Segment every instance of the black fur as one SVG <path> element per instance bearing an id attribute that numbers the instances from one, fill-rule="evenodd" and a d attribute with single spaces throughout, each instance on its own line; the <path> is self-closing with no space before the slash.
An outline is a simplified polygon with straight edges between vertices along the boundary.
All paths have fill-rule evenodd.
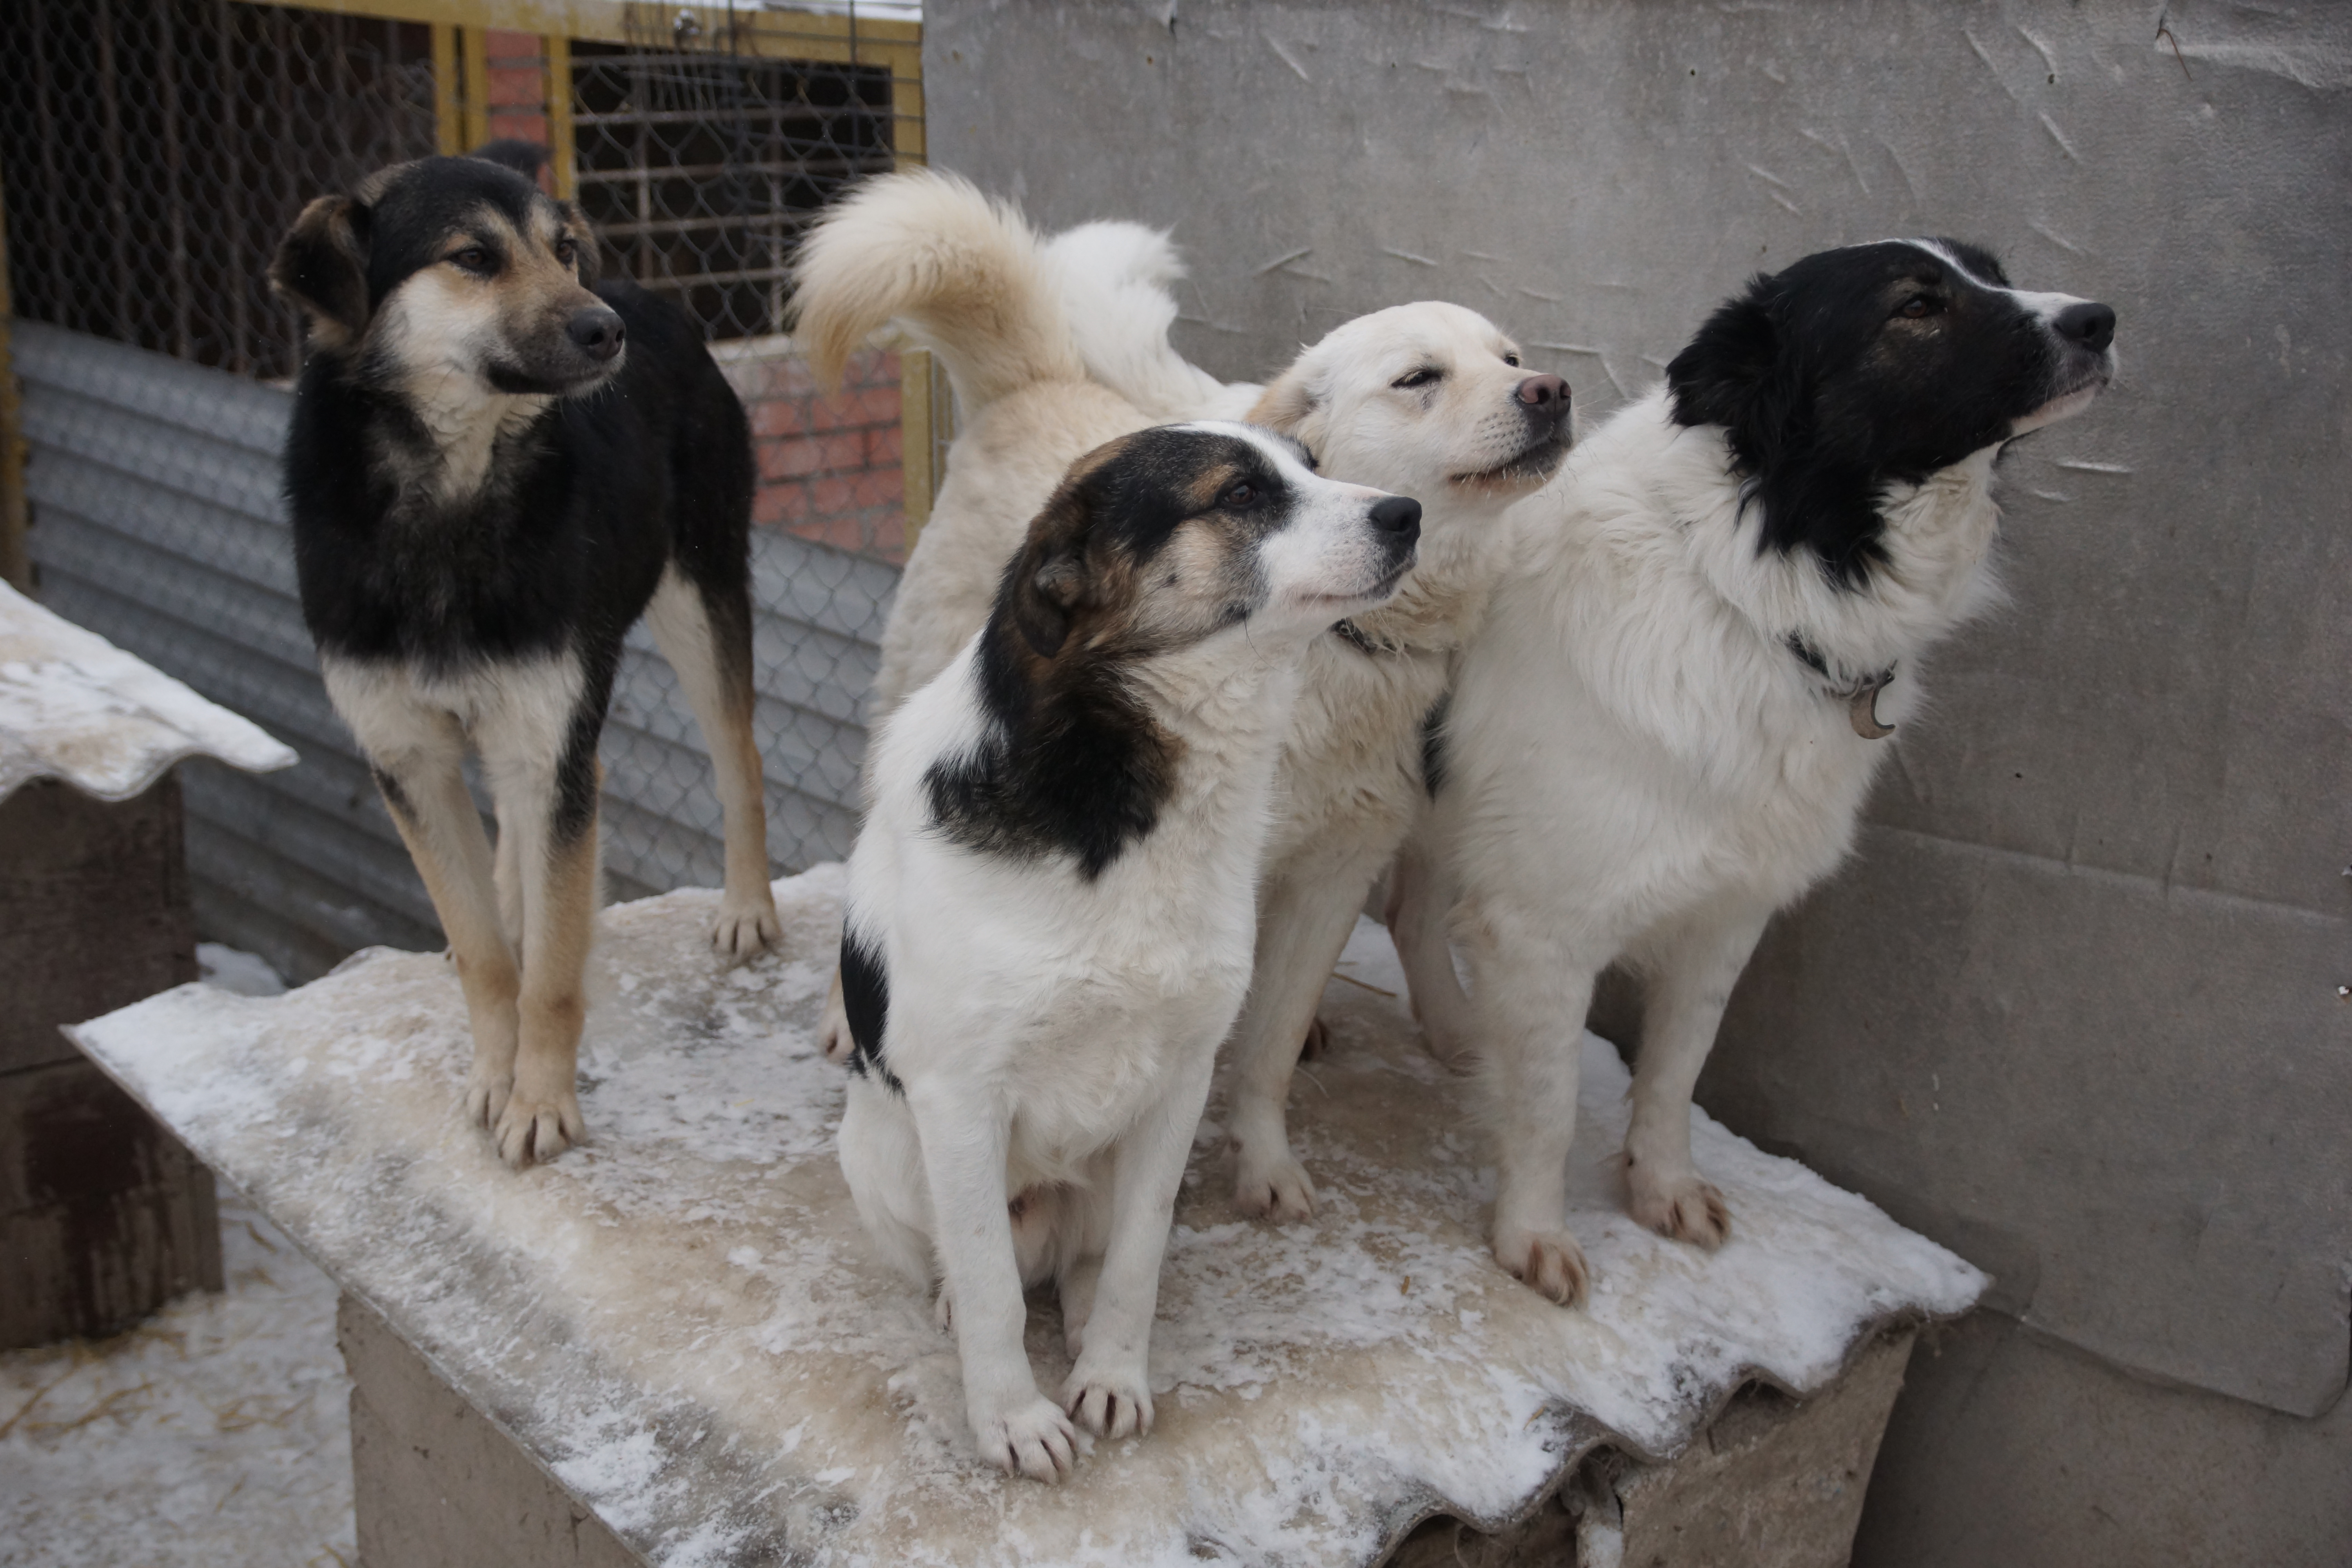
<path id="1" fill-rule="evenodd" d="M 1962 264 L 1958 269 L 1921 246 L 1892 241 L 1813 254 L 1774 276 L 1759 275 L 1711 317 L 1667 371 L 1677 422 L 1725 426 L 1748 499 L 1763 509 L 1762 545 L 1784 552 L 1811 549 L 1833 582 L 1857 588 L 1883 560 L 1881 500 L 1890 483 L 1916 482 L 2006 437 L 2013 421 L 2051 401 L 2086 363 L 2009 295 L 2000 262 L 1981 248 L 1949 239 L 1936 241 Z"/>
<path id="2" fill-rule="evenodd" d="M 1192 491 L 1204 469 L 1229 467 L 1256 487 L 1257 499 L 1236 526 L 1268 532 L 1286 518 L 1291 492 L 1278 471 L 1248 442 L 1220 434 L 1160 427 L 1127 438 L 1108 459 L 1076 469 L 1034 525 L 1024 551 L 1008 565 L 978 654 L 979 694 L 987 726 L 977 748 L 934 763 L 925 780 L 934 820 L 951 839 L 975 850 L 1027 858 L 1067 853 L 1089 881 L 1150 830 L 1175 782 L 1181 747 L 1155 722 L 1123 675 L 1130 660 L 1158 650 L 1103 620 L 1105 584 L 1126 584 L 1129 594 L 1150 592 L 1152 562 L 1181 523 L 1204 513 Z M 1232 598 L 1200 633 L 1247 618 L 1261 587 L 1252 578 L 1236 577 Z"/>
<path id="3" fill-rule="evenodd" d="M 1423 778 L 1427 795 L 1433 801 L 1441 793 L 1447 776 L 1444 727 L 1450 711 L 1451 693 L 1447 692 L 1440 696 L 1424 716 L 1421 729 L 1421 755 Z"/>
<path id="4" fill-rule="evenodd" d="M 367 337 L 314 348 L 301 374 L 284 465 L 303 616 L 321 653 L 355 661 L 401 661 L 425 677 L 463 676 L 488 664 L 563 655 L 578 661 L 583 689 L 560 768 L 553 819 L 559 835 L 575 838 L 594 815 L 596 746 L 625 635 L 644 611 L 667 563 L 700 589 L 726 675 L 748 670 L 750 630 L 748 528 L 755 477 L 744 411 L 685 314 L 624 280 L 593 289 L 626 327 L 621 368 L 593 391 L 553 401 L 531 425 L 498 443 L 487 479 L 475 494 L 446 503 L 420 479 L 437 460 L 437 449 Z M 436 264 L 453 223 L 485 201 L 505 208 L 523 230 L 533 205 L 549 201 L 516 172 L 479 158 L 441 158 L 404 167 L 368 205 L 348 201 L 338 218 L 362 253 L 341 263 L 364 275 L 368 312 L 420 268 Z M 344 228 L 306 234 L 307 217 L 280 255 L 280 286 L 306 300 L 301 282 L 322 279 L 332 295 L 334 258 L 312 250 L 341 245 Z"/>
<path id="5" fill-rule="evenodd" d="M 839 959 L 845 1009 L 854 1045 L 849 1068 L 860 1076 L 875 1073 L 892 1092 L 903 1094 L 903 1086 L 884 1061 L 884 1040 L 888 1007 L 888 983 L 886 964 L 879 952 L 866 945 L 856 934 L 851 922 L 845 921 Z"/>

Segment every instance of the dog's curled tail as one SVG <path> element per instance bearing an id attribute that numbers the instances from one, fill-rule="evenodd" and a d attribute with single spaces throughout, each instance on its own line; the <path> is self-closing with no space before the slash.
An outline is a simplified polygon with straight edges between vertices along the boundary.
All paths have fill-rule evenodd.
<path id="1" fill-rule="evenodd" d="M 850 357 L 873 331 L 894 320 L 944 363 L 966 417 L 1008 393 L 1042 382 L 1083 380 L 1087 374 L 1034 233 L 1017 213 L 953 174 L 912 169 L 867 180 L 829 211 L 804 242 L 795 267 L 798 341 L 820 383 L 837 386 Z"/>
<path id="2" fill-rule="evenodd" d="M 1088 374 L 1155 418 L 1172 421 L 1213 417 L 1239 418 L 1255 401 L 1257 387 L 1231 388 L 1182 358 L 1167 340 L 1179 308 L 1171 288 L 1186 272 L 1168 232 L 1118 219 L 1080 224 L 1047 240 L 1043 252 Z"/>

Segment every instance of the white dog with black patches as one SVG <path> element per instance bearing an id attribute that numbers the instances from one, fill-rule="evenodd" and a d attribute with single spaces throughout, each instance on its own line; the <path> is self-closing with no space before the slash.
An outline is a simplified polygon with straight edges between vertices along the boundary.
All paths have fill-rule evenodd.
<path id="1" fill-rule="evenodd" d="M 1713 1247 L 1728 1235 L 1728 1209 L 1690 1157 L 1691 1094 L 1733 987 L 1769 916 L 1829 872 L 1846 854 L 1886 735 L 1917 710 L 1921 654 L 1996 594 L 1988 559 L 2000 518 L 1990 480 L 2005 442 L 2084 409 L 2112 377 L 2115 312 L 2104 304 L 2013 289 L 1991 256 L 1956 242 L 1906 240 L 1825 251 L 1752 284 L 1717 311 L 1669 368 L 1667 383 L 1584 439 L 1558 480 L 1515 512 L 1517 561 L 1465 659 L 1452 705 L 1434 828 L 1459 880 L 1456 927 L 1473 959 L 1473 1003 L 1463 1000 L 1432 910 L 1451 900 L 1443 886 L 1400 889 L 1423 913 L 1393 926 L 1420 1013 L 1441 1056 L 1475 1050 L 1490 1069 L 1501 1139 L 1493 1248 L 1507 1268 L 1561 1302 L 1581 1299 L 1587 1272 L 1565 1218 L 1565 1169 L 1576 1115 L 1580 1032 L 1598 973 L 1623 958 L 1646 979 L 1647 999 L 1623 1159 L 1632 1215 L 1664 1234 Z"/>
<path id="2" fill-rule="evenodd" d="M 1415 562 L 1418 502 L 1316 477 L 1292 443 L 1241 425 L 1156 427 L 1112 440 L 1078 459 L 1003 571 L 990 618 L 945 668 L 886 719 L 871 755 L 867 816 L 850 862 L 841 967 L 855 1071 L 839 1140 L 843 1168 L 866 1225 L 891 1262 L 926 1285 L 938 1278 L 961 1353 L 968 1417 L 982 1455 L 1005 1468 L 1050 1481 L 1072 1468 L 1075 1421 L 1106 1437 L 1148 1431 L 1153 1414 L 1145 1360 L 1172 1205 L 1207 1095 L 1215 1053 L 1249 987 L 1259 860 L 1272 817 L 1275 767 L 1308 647 L 1339 617 L 1377 608 Z M 1055 1282 L 1076 1363 L 1057 1404 L 1040 1394 L 1024 1346 L 1024 1286 Z"/>

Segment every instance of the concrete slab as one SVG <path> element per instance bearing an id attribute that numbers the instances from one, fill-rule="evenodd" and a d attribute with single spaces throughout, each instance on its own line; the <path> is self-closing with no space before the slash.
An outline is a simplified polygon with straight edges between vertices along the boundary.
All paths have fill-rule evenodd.
<path id="1" fill-rule="evenodd" d="M 464 1403 L 648 1563 L 816 1562 L 1372 1563 L 1433 1512 L 1495 1532 L 1535 1517 L 1568 1473 L 1603 1447 L 1651 1462 L 1680 1455 L 1737 1390 L 1753 1382 L 1813 1395 L 1887 1329 L 1968 1307 L 1983 1277 L 1850 1195 L 1701 1121 L 1697 1158 L 1731 1198 L 1736 1239 L 1711 1258 L 1641 1232 L 1616 1207 L 1624 1073 L 1604 1044 L 1589 1039 L 1582 1151 L 1570 1199 L 1599 1280 L 1591 1311 L 1564 1313 L 1499 1273 L 1480 1239 L 1490 1181 L 1467 1127 L 1467 1090 L 1419 1051 L 1382 936 L 1367 925 L 1326 999 L 1337 1048 L 1302 1078 L 1296 1121 L 1328 1202 L 1314 1224 L 1271 1229 L 1234 1217 L 1213 1104 L 1171 1237 L 1151 1364 L 1160 1425 L 1149 1439 L 1095 1446 L 1065 1488 L 1009 1481 L 976 1463 L 964 1433 L 957 1363 L 922 1297 L 877 1263 L 856 1223 L 830 1149 L 842 1081 L 810 1040 L 835 943 L 839 870 L 831 867 L 778 885 L 784 954 L 728 973 L 713 967 L 701 936 L 715 894 L 688 891 L 606 911 L 583 1098 L 593 1142 L 542 1170 L 508 1173 L 456 1110 L 468 1047 L 457 982 L 440 956 L 376 952 L 304 989 L 268 1002 L 184 987 L 77 1029 L 77 1040 L 267 1209 Z M 569 1513 L 467 1436 L 494 1496 L 524 1510 L 500 1526 L 571 1550 Z M 387 1452 L 436 1406 L 376 1399 L 359 1333 L 361 1451 Z M 1049 1387 L 1061 1373 L 1058 1326 L 1045 1307 L 1033 1315 L 1031 1350 Z M 414 1472 L 377 1494 L 412 1500 L 443 1482 Z"/>

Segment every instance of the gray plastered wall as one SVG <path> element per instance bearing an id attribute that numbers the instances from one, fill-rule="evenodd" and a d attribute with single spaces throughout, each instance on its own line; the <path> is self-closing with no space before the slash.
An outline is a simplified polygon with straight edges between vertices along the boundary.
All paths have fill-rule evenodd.
<path id="1" fill-rule="evenodd" d="M 1487 312 L 1570 382 L 1588 418 L 1649 385 L 1706 310 L 1750 273 L 1834 244 L 1947 232 L 1992 246 L 2021 285 L 2105 300 L 2119 310 L 2120 381 L 2089 415 L 2020 443 L 2004 460 L 2006 608 L 1949 641 L 1924 670 L 1931 708 L 1894 740 L 1856 859 L 1769 934 L 1738 994 L 1699 1099 L 1735 1127 L 1853 1185 L 1999 1275 L 1994 1302 L 2033 1342 L 2084 1352 L 2049 1366 L 2228 1395 L 2297 1443 L 2326 1443 L 2345 1481 L 2319 1510 L 2352 1555 L 2352 1448 L 2337 1418 L 2352 1332 L 2352 1008 L 2336 989 L 2352 978 L 2352 318 L 2342 303 L 2352 216 L 2352 7 L 1831 0 L 1800 5 L 1690 3 L 1009 4 L 931 0 L 925 60 L 932 161 L 1019 199 L 1043 226 L 1124 216 L 1171 226 L 1192 259 L 1178 344 L 1220 375 L 1264 379 L 1300 344 L 1358 312 L 1414 298 L 1448 298 Z M 1929 1363 L 1907 1401 L 1963 1398 Z"/>

